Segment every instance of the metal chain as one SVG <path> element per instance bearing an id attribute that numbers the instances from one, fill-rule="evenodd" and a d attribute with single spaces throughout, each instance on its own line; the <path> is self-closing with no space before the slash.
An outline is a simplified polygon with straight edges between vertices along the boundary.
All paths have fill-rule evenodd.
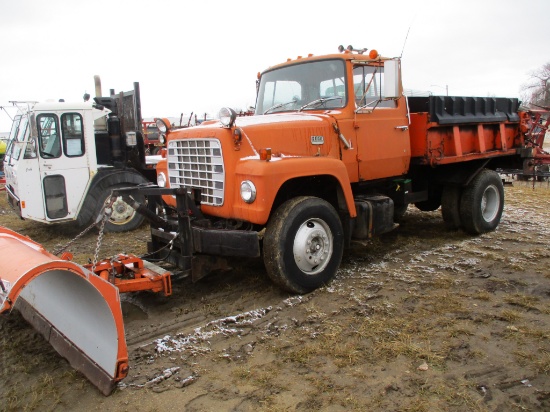
<path id="1" fill-rule="evenodd" d="M 96 221 L 95 221 L 91 224 L 80 233 L 77 235 L 65 245 L 57 249 L 52 252 L 54 255 L 58 255 L 64 251 L 76 241 L 86 234 L 86 233 L 94 227 L 100 222 Z"/>
<path id="2" fill-rule="evenodd" d="M 94 255 L 93 261 L 92 272 L 94 271 L 97 264 L 98 257 L 100 249 L 104 234 L 105 223 L 109 220 L 112 213 L 112 206 L 115 201 L 111 192 L 111 198 L 108 204 L 103 208 L 102 213 L 103 215 L 100 221 L 101 212 L 96 220 L 77 235 L 65 245 L 53 251 L 53 255 L 58 255 L 83 236 L 94 227 L 101 223 L 95 250 Z"/>
<path id="3" fill-rule="evenodd" d="M 91 271 L 94 272 L 97 264 L 100 249 L 104 234 L 105 223 L 109 220 L 112 213 L 112 206 L 115 200 L 115 199 L 111 197 L 111 201 L 109 203 L 104 209 L 104 214 L 101 223 L 95 250 Z"/>

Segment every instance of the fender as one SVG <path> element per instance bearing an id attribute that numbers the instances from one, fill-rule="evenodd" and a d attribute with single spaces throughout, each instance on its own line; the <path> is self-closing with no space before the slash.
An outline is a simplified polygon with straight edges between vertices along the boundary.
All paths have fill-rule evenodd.
<path id="1" fill-rule="evenodd" d="M 233 210 L 233 217 L 262 225 L 266 223 L 270 215 L 272 206 L 276 196 L 284 183 L 294 178 L 325 175 L 333 177 L 339 182 L 351 218 L 356 217 L 356 210 L 350 182 L 346 167 L 339 159 L 315 157 L 294 157 L 292 158 L 274 158 L 270 161 L 264 161 L 256 159 L 249 159 L 238 163 L 235 171 L 236 179 Z M 249 180 L 253 182 L 257 190 L 256 201 L 251 204 L 244 203 L 239 195 L 240 183 L 244 180 Z"/>

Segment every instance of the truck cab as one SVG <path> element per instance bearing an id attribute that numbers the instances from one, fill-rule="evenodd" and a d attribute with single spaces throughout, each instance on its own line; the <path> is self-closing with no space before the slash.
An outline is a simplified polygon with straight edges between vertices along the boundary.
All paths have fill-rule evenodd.
<path id="1" fill-rule="evenodd" d="M 20 211 L 21 217 L 46 222 L 75 219 L 92 175 L 89 170 L 97 171 L 95 146 L 85 145 L 84 135 L 93 135 L 93 121 L 107 114 L 103 111 L 94 109 L 91 103 L 68 104 L 61 106 L 55 103 L 35 104 L 32 110 L 17 116 L 12 126 L 9 146 L 5 158 L 6 187 L 10 203 L 15 209 Z"/>
<path id="2" fill-rule="evenodd" d="M 408 124 L 406 101 L 401 95 L 399 59 L 382 59 L 375 50 L 368 55 L 347 53 L 319 58 L 311 57 L 290 62 L 271 68 L 261 75 L 256 111 L 256 115 L 280 113 L 302 113 L 306 114 L 323 113 L 333 118 L 338 127 L 340 140 L 336 156 L 340 156 L 346 165 L 351 181 L 367 180 L 402 175 L 407 171 L 410 154 L 410 145 L 407 132 Z M 320 141 L 312 142 L 320 147 L 325 143 Z M 288 142 L 282 140 L 280 144 L 286 146 Z M 329 134 L 325 139 L 334 134 Z"/>
<path id="3" fill-rule="evenodd" d="M 136 92 L 121 93 L 120 97 L 97 97 L 94 101 L 33 103 L 20 110 L 13 123 L 4 162 L 7 196 L 12 208 L 24 219 L 29 219 L 49 224 L 74 221 L 82 228 L 95 222 L 105 204 L 110 202 L 111 190 L 123 186 L 134 186 L 149 183 L 150 179 L 154 179 L 154 169 L 147 170 L 141 134 L 141 121 L 136 121 L 135 98 Z M 118 199 L 112 203 L 112 212 L 107 225 L 107 230 L 116 231 L 128 230 L 137 227 L 144 219 L 126 203 Z M 129 99 L 131 104 L 117 103 Z"/>

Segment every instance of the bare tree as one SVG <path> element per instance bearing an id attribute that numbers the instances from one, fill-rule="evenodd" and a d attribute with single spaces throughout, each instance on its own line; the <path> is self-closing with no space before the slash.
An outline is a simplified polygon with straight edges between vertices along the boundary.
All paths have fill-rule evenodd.
<path id="1" fill-rule="evenodd" d="M 547 62 L 541 67 L 530 74 L 530 80 L 522 86 L 522 95 L 524 102 L 533 105 L 540 107 L 550 108 L 550 62 Z"/>

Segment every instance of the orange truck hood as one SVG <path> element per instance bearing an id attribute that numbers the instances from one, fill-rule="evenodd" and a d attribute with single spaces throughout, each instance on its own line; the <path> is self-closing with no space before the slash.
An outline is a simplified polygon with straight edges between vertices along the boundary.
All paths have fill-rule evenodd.
<path id="1" fill-rule="evenodd" d="M 262 148 L 271 148 L 273 155 L 294 156 L 327 156 L 337 145 L 337 136 L 332 124 L 336 124 L 335 118 L 327 114 L 285 113 L 283 114 L 271 114 L 237 118 L 236 125 L 243 133 L 243 145 L 249 144 L 256 153 Z"/>

